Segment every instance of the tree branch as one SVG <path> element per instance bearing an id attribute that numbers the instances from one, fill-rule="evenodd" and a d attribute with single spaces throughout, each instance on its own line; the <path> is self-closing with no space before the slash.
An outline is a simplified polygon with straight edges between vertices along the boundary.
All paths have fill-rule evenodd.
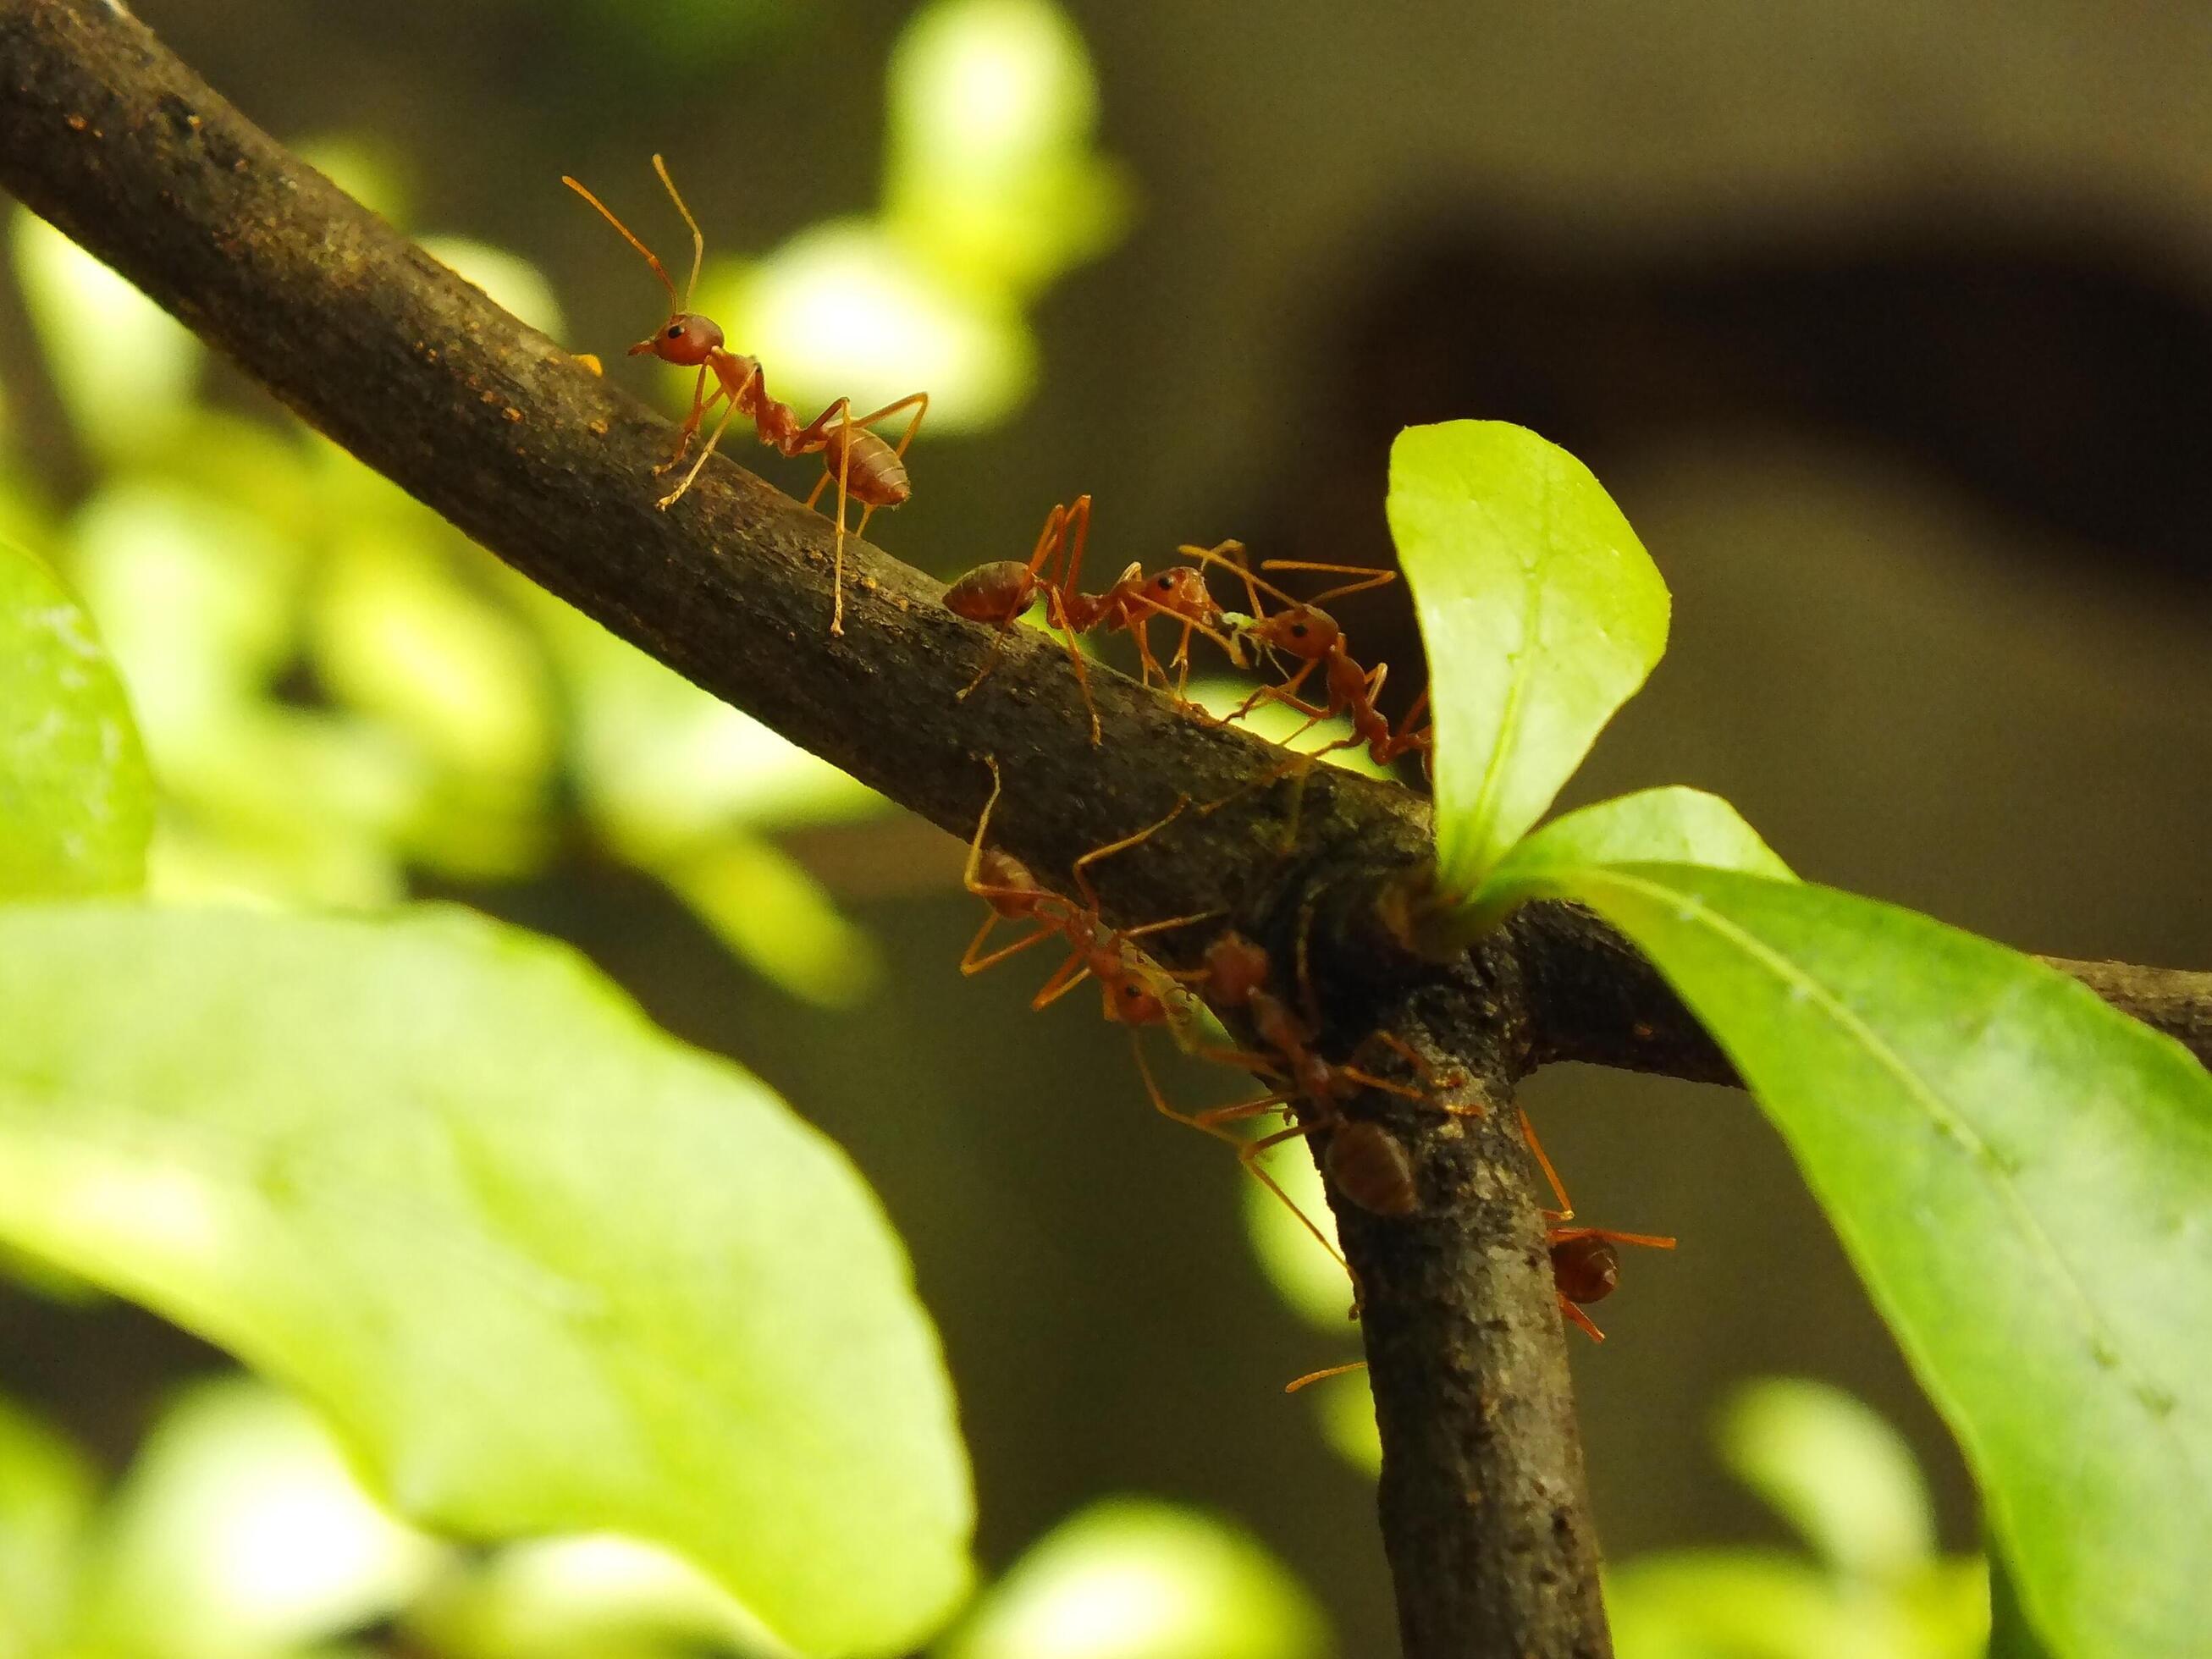
<path id="1" fill-rule="evenodd" d="M 997 822 L 1002 845 L 1050 880 L 1080 853 L 1160 817 L 1177 797 L 1228 802 L 1101 868 L 1109 918 L 1125 922 L 1218 908 L 1283 959 L 1307 915 L 1333 1054 L 1384 1027 L 1465 1073 L 1487 1117 L 1455 1117 L 1376 1097 L 1358 1103 L 1407 1145 L 1420 1174 L 1421 1213 L 1389 1220 L 1336 1203 L 1348 1254 L 1360 1273 L 1386 1462 L 1380 1499 L 1408 1656 L 1607 1652 L 1592 1533 L 1532 1174 L 1508 1110 L 1515 1082 L 1533 1063 L 1568 1057 L 1732 1082 L 1727 1065 L 1647 966 L 1595 919 L 1569 906 L 1534 905 L 1468 957 L 1441 967 L 1404 956 L 1373 917 L 1377 884 L 1426 866 L 1432 842 L 1428 806 L 1403 790 L 1327 768 L 1261 789 L 1277 751 L 1179 711 L 1115 673 L 1092 674 L 1105 741 L 1093 748 L 1072 674 L 1052 642 L 1017 632 L 983 689 L 957 702 L 990 637 L 943 609 L 939 585 L 857 541 L 847 544 L 847 634 L 831 641 L 828 524 L 730 463 L 717 461 L 673 511 L 653 510 L 668 426 L 430 258 L 248 123 L 110 0 L 0 0 L 0 184 L 137 283 L 301 416 L 528 576 L 702 686 L 947 829 L 968 834 L 988 784 L 980 756 L 1000 758 L 1008 791 Z M 2106 996 L 2212 1055 L 2212 977 L 2067 963 Z M 1208 932 L 1191 928 L 1162 953 L 1187 965 Z"/>

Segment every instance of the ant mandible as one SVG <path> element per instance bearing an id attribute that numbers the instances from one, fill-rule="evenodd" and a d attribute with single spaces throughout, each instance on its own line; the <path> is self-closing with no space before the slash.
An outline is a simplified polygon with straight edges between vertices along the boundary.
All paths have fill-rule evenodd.
<path id="1" fill-rule="evenodd" d="M 690 307 L 703 260 L 703 234 L 674 185 L 661 155 L 654 154 L 652 163 L 692 234 L 696 257 L 681 299 L 662 263 L 588 188 L 564 173 L 562 181 L 594 207 L 647 261 L 668 293 L 672 308 L 664 325 L 629 348 L 630 356 L 648 353 L 675 366 L 697 368 L 691 403 L 671 458 L 653 470 L 662 475 L 681 463 L 708 410 L 726 397 L 728 404 L 704 449 L 681 483 L 655 504 L 664 511 L 686 493 L 717 447 L 731 418 L 740 412 L 753 420 L 759 440 L 787 458 L 820 453 L 826 469 L 805 501 L 811 510 L 834 477 L 838 494 L 830 634 L 842 635 L 842 565 L 848 498 L 863 504 L 856 534 L 863 534 L 874 509 L 902 505 L 913 490 L 902 457 L 921 426 L 930 400 L 927 392 L 911 393 L 866 415 L 854 416 L 849 398 L 838 398 L 810 423 L 800 425 L 792 407 L 769 398 L 758 360 L 727 350 L 720 325 Z M 909 408 L 914 411 L 895 447 L 871 429 L 874 423 Z M 710 373 L 718 384 L 711 394 L 707 385 Z"/>

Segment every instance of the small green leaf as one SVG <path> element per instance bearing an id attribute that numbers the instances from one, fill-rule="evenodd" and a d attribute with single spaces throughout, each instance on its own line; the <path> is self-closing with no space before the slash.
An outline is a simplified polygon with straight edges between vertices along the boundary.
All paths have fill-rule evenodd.
<path id="1" fill-rule="evenodd" d="M 1864 1403 L 1827 1384 L 1804 1378 L 1768 1378 L 1747 1385 L 1728 1405 L 1719 1425 L 1719 1443 L 1723 1459 L 1736 1475 L 1794 1526 L 1826 1564 L 1840 1572 L 1872 1581 L 1899 1583 L 1927 1566 L 1935 1558 L 1934 1516 L 1924 1482 L 1910 1451 L 1895 1430 Z"/>
<path id="2" fill-rule="evenodd" d="M 939 1650 L 944 1659 L 1316 1659 L 1327 1650 L 1323 1625 L 1308 1592 L 1258 1540 L 1224 1519 L 1154 1500 L 1121 1498 L 1103 1501 L 1068 1519 L 1033 1547 L 980 1602 L 969 1623 Z"/>
<path id="3" fill-rule="evenodd" d="M 971 1496 L 946 1376 L 902 1252 L 869 1192 L 837 1152 L 742 1072 L 673 1044 L 568 952 L 457 911 L 386 923 L 76 905 L 0 910 L 0 1233 L 216 1340 L 320 1407 L 399 1510 L 431 1526 L 479 1537 L 612 1529 L 687 1553 L 795 1646 L 842 1654 L 899 1651 L 938 1624 L 965 1589 Z"/>
<path id="4" fill-rule="evenodd" d="M 1473 902 L 1462 907 L 1466 933 L 1477 935 L 1540 888 L 1547 877 L 1563 869 L 1640 861 L 1691 864 L 1793 881 L 1794 874 L 1727 801 L 1707 793 L 1677 785 L 1637 792 L 1581 808 L 1541 827 L 1516 843 L 1494 867 Z"/>
<path id="5" fill-rule="evenodd" d="M 1442 885 L 1448 895 L 1472 894 L 1504 852 L 1540 818 L 1613 713 L 1640 685 L 1665 648 L 1670 603 L 1665 585 L 1626 519 L 1588 470 L 1571 455 L 1526 429 L 1502 422 L 1462 421 L 1405 430 L 1392 448 L 1388 515 L 1422 628 L 1430 664 L 1437 734 L 1434 768 Z"/>
<path id="6" fill-rule="evenodd" d="M 2060 1653 L 2197 1653 L 2212 1613 L 2202 1565 L 2212 1555 L 2212 1079 L 2182 1047 L 2114 1012 L 2080 984 L 2030 959 L 1907 911 L 1819 887 L 1672 864 L 1547 868 L 1528 888 L 1594 907 L 1648 954 L 1731 1058 L 1784 1136 L 1916 1371 L 1962 1442 L 2033 1618 Z"/>
<path id="7" fill-rule="evenodd" d="M 142 884 L 154 806 L 154 791 L 122 683 L 97 639 L 87 611 L 52 572 L 29 553 L 0 542 L 0 900 L 35 896 L 69 896 L 133 890 Z"/>

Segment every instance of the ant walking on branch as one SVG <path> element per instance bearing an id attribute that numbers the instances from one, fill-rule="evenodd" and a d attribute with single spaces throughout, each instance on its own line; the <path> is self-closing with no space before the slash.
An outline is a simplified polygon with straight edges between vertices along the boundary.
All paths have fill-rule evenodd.
<path id="1" fill-rule="evenodd" d="M 662 263 L 592 191 L 572 176 L 562 180 L 597 210 L 647 261 L 668 292 L 672 309 L 662 327 L 628 349 L 631 356 L 648 353 L 676 366 L 698 368 L 691 403 L 672 455 L 653 471 L 663 475 L 681 463 L 708 411 L 726 398 L 728 404 L 702 453 L 678 485 L 656 503 L 664 511 L 685 494 L 716 448 L 732 416 L 743 413 L 753 421 L 759 440 L 788 458 L 820 453 L 826 470 L 805 503 L 811 509 L 833 477 L 837 485 L 836 540 L 833 571 L 832 636 L 843 634 L 842 567 L 848 498 L 863 504 L 857 533 L 863 535 L 873 510 L 902 504 L 913 490 L 902 458 L 927 411 L 928 393 L 915 392 L 865 415 L 854 415 L 849 398 L 840 398 L 802 426 L 792 408 L 769 397 L 760 362 L 727 349 L 719 325 L 689 308 L 703 261 L 703 234 L 675 186 L 661 156 L 655 154 L 652 164 L 691 232 L 696 255 L 682 298 Z M 895 447 L 871 429 L 876 423 L 909 408 L 914 411 Z"/>
<path id="2" fill-rule="evenodd" d="M 1149 646 L 1148 624 L 1161 614 L 1182 624 L 1181 636 L 1168 664 L 1177 671 L 1174 696 L 1185 704 L 1193 634 L 1206 634 L 1241 665 L 1242 651 L 1224 630 L 1227 617 L 1207 588 L 1201 571 L 1188 565 L 1174 565 L 1146 578 L 1139 561 L 1129 563 L 1111 587 L 1086 595 L 1079 586 L 1091 520 L 1091 497 L 1085 493 L 1071 506 L 1056 506 L 1048 513 L 1030 561 L 995 561 L 978 567 L 957 580 L 945 592 L 945 603 L 955 613 L 1000 630 L 983 664 L 959 696 L 963 700 L 993 671 L 1006 635 L 1041 596 L 1045 601 L 1048 623 L 1060 631 L 1090 714 L 1092 744 L 1101 742 L 1101 730 L 1078 636 L 1099 627 L 1130 633 L 1139 656 L 1142 684 L 1149 685 L 1157 674 L 1164 690 L 1169 674 Z"/>
<path id="3" fill-rule="evenodd" d="M 1603 1342 L 1604 1334 L 1582 1307 L 1605 1298 L 1617 1287 L 1620 1272 L 1618 1243 L 1672 1250 L 1678 1245 L 1675 1237 L 1557 1224 L 1573 1220 L 1575 1212 L 1557 1171 L 1543 1149 L 1525 1109 L 1519 1112 L 1522 1132 L 1560 1207 L 1546 1211 L 1547 1247 L 1560 1311 L 1595 1341 Z"/>
<path id="4" fill-rule="evenodd" d="M 1377 766 L 1387 766 L 1407 753 L 1431 750 L 1432 731 L 1414 726 L 1428 703 L 1425 688 L 1395 729 L 1382 715 L 1376 704 L 1388 672 L 1387 663 L 1367 671 L 1350 654 L 1338 622 L 1322 606 L 1332 600 L 1394 581 L 1396 573 L 1308 562 L 1269 560 L 1260 567 L 1267 571 L 1306 571 L 1355 577 L 1304 602 L 1254 574 L 1241 544 L 1229 540 L 1209 549 L 1186 546 L 1179 550 L 1202 563 L 1224 565 L 1245 585 L 1252 614 L 1225 623 L 1232 637 L 1257 645 L 1263 653 L 1282 653 L 1300 664 L 1282 685 L 1261 685 L 1227 718 L 1246 717 L 1262 700 L 1280 702 L 1307 716 L 1307 727 L 1340 714 L 1351 719 L 1354 734 L 1324 745 L 1316 755 L 1364 744 Z M 1317 668 L 1322 671 L 1327 701 L 1317 703 L 1300 699 L 1297 691 Z M 1267 614 L 1261 595 L 1274 599 L 1281 608 Z"/>
<path id="5" fill-rule="evenodd" d="M 1135 942 L 1145 936 L 1212 919 L 1216 912 L 1176 917 L 1119 931 L 1105 926 L 1088 866 L 1147 840 L 1181 814 L 1182 803 L 1155 823 L 1080 856 L 1071 867 L 1081 903 L 1045 889 L 1019 860 L 984 844 L 991 817 L 1002 792 L 1002 781 L 995 759 L 987 759 L 994 779 L 963 870 L 963 885 L 992 908 L 960 962 L 963 974 L 978 973 L 1047 939 L 1058 938 L 1070 946 L 1070 954 L 1031 1000 L 1032 1010 L 1042 1010 L 1090 976 L 1100 981 L 1104 1018 L 1129 1027 L 1133 1054 L 1153 1105 L 1166 1116 L 1238 1146 L 1240 1159 L 1341 1264 L 1342 1259 L 1324 1233 L 1268 1173 L 1246 1157 L 1248 1143 L 1210 1114 L 1184 1114 L 1168 1105 L 1154 1082 L 1139 1037 L 1139 1027 L 1165 1024 L 1179 1047 L 1201 1058 L 1262 1070 L 1274 1069 L 1267 1054 L 1208 1046 L 1200 1030 L 1200 1008 L 1185 980 L 1203 976 L 1204 969 L 1180 975 L 1150 958 Z M 987 953 L 983 947 L 1000 919 L 1032 922 L 1033 931 Z M 1230 1116 L 1249 1115 L 1230 1108 Z"/>

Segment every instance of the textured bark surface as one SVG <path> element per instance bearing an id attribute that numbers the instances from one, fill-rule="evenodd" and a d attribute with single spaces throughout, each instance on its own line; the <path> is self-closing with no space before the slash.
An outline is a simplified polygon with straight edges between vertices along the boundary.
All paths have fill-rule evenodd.
<path id="1" fill-rule="evenodd" d="M 1728 1082 L 1734 1074 L 1658 979 L 1615 935 L 1571 906 L 1532 906 L 1482 949 L 1443 967 L 1404 956 L 1372 920 L 1377 884 L 1425 866 L 1431 841 L 1428 805 L 1408 792 L 1327 769 L 1255 789 L 1278 757 L 1265 744 L 1184 714 L 1112 672 L 1092 673 L 1105 740 L 1094 748 L 1066 659 L 1043 637 L 1018 634 L 981 690 L 957 702 L 990 637 L 942 608 L 939 584 L 860 543 L 847 544 L 846 635 L 831 641 L 829 524 L 726 460 L 670 513 L 655 511 L 668 424 L 510 316 L 270 141 L 106 0 L 0 0 L 0 185 L 132 279 L 297 412 L 531 578 L 700 684 L 944 827 L 966 836 L 988 789 L 985 754 L 1005 767 L 999 842 L 1053 883 L 1077 854 L 1160 817 L 1175 799 L 1228 800 L 1100 868 L 1109 919 L 1125 924 L 1215 908 L 1285 960 L 1304 915 L 1312 915 L 1312 969 L 1329 1018 L 1324 1051 L 1341 1055 L 1379 1027 L 1411 1040 L 1491 1109 L 1476 1118 L 1375 1097 L 1355 1109 L 1387 1122 L 1416 1161 L 1424 1206 L 1413 1218 L 1386 1220 L 1337 1202 L 1347 1253 L 1360 1275 L 1383 1447 L 1382 1523 L 1411 1659 L 1607 1652 L 1581 1458 L 1531 1169 L 1514 1128 L 1510 1091 L 1531 1064 L 1566 1057 Z M 2212 1055 L 2212 975 L 2063 963 L 2112 1000 Z M 1187 964 L 1209 935 L 1202 926 L 1173 933 L 1162 953 Z"/>

